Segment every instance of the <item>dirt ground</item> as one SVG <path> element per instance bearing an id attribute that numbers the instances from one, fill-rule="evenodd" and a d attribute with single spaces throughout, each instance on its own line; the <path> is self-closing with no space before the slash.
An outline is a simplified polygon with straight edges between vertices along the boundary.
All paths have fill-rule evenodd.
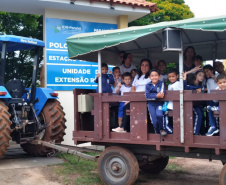
<path id="1" fill-rule="evenodd" d="M 210 162 L 206 160 L 182 158 L 174 158 L 170 160 L 168 168 L 158 175 L 151 175 L 145 174 L 141 172 L 137 181 L 135 185 L 195 185 L 199 185 L 203 184 L 208 185 L 217 185 L 220 172 L 223 166 L 220 161 L 214 161 Z M 45 167 L 29 168 L 22 169 L 6 170 L 0 170 L 0 185 L 29 185 L 34 184 L 39 185 L 63 185 L 62 178 L 54 174 L 50 165 Z"/>

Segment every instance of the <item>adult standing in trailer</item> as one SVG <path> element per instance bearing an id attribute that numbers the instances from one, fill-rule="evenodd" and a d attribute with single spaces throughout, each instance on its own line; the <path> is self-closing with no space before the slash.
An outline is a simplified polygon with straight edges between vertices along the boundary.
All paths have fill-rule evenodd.
<path id="1" fill-rule="evenodd" d="M 130 53 L 125 53 L 123 56 L 122 66 L 121 64 L 120 68 L 120 72 L 122 76 L 125 72 L 129 72 L 130 74 L 131 70 L 136 69 L 136 66 L 132 64 L 133 58 L 132 54 Z"/>
<path id="2" fill-rule="evenodd" d="M 145 92 L 145 88 L 146 84 L 150 82 L 149 73 L 149 72 L 152 68 L 152 64 L 150 60 L 148 59 L 142 59 L 140 63 L 140 67 L 139 68 L 138 73 L 134 79 L 131 90 L 131 92 Z M 128 110 L 130 109 L 130 105 L 129 103 L 124 107 L 123 112 L 123 120 L 121 126 L 115 129 L 113 129 L 113 131 L 118 132 L 122 132 L 129 131 L 130 129 L 130 116 L 128 115 L 126 115 L 126 110 Z"/>
<path id="3" fill-rule="evenodd" d="M 194 47 L 193 46 L 189 46 L 185 49 L 184 54 L 184 60 L 183 65 L 184 63 L 183 67 L 183 71 L 187 72 L 188 71 L 189 71 L 195 67 L 194 63 L 196 54 L 195 51 Z"/>

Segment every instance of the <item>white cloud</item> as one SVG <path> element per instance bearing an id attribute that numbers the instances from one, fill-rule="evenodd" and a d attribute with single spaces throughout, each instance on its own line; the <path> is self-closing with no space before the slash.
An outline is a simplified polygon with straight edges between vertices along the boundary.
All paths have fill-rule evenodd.
<path id="1" fill-rule="evenodd" d="M 186 5 L 187 4 L 190 8 L 193 13 L 194 13 L 196 18 L 203 17 L 210 17 L 222 15 L 225 15 L 226 13 L 225 9 L 226 5 L 226 0 L 216 0 L 212 1 L 208 0 L 184 0 Z"/>

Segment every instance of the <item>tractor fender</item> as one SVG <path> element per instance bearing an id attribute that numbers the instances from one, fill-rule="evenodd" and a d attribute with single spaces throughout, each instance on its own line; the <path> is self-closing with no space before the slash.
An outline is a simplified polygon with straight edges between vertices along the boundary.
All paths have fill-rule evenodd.
<path id="1" fill-rule="evenodd" d="M 1 99 L 7 102 L 8 101 L 12 98 L 8 91 L 7 90 L 4 86 L 0 86 L 0 94 L 3 92 L 7 92 L 6 93 L 5 95 L 0 95 L 0 100 Z"/>
<path id="2" fill-rule="evenodd" d="M 46 103 L 48 99 L 58 99 L 58 97 L 54 97 L 50 95 L 50 93 L 54 93 L 54 91 L 52 89 L 48 88 L 37 88 L 36 90 L 36 94 L 35 99 L 39 99 L 39 101 L 38 102 L 34 104 L 34 107 L 36 111 L 36 114 L 39 115 L 39 114 L 42 110 Z"/>

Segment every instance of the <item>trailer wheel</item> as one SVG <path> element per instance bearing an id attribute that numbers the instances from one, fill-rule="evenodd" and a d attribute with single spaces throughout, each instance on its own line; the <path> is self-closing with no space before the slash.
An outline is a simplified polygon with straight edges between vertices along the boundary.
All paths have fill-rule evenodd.
<path id="1" fill-rule="evenodd" d="M 224 165 L 219 176 L 219 185 L 225 185 L 226 183 L 226 165 Z"/>
<path id="2" fill-rule="evenodd" d="M 156 174 L 160 173 L 163 169 L 164 170 L 168 163 L 169 159 L 169 157 L 167 156 L 163 157 L 157 159 L 153 161 L 147 162 L 147 163 L 140 166 L 140 169 L 145 172 L 147 173 Z"/>
<path id="3" fill-rule="evenodd" d="M 112 185 L 129 185 L 133 184 L 137 180 L 139 172 L 139 167 L 138 162 L 136 158 L 132 152 L 127 149 L 119 147 L 114 146 L 106 149 L 102 152 L 99 158 L 98 163 L 98 172 L 101 179 L 105 184 Z"/>
<path id="4" fill-rule="evenodd" d="M 65 124 L 66 120 L 64 116 L 65 116 L 65 114 L 63 110 L 63 108 L 60 104 L 60 102 L 54 99 L 50 99 L 52 100 L 48 100 L 42 111 L 39 115 L 39 117 L 41 124 L 46 124 L 46 129 L 41 132 L 38 134 L 40 139 L 44 141 L 53 141 L 58 144 L 59 144 L 63 141 L 63 137 L 65 134 L 66 125 Z M 47 147 L 30 143 L 25 143 L 27 144 L 21 144 L 21 146 L 25 152 L 26 152 L 31 155 L 35 156 L 39 156 L 46 155 L 49 153 L 54 151 L 54 149 L 51 149 Z"/>
<path id="5" fill-rule="evenodd" d="M 4 103 L 3 101 L 0 101 L 0 158 L 3 158 L 5 153 L 6 153 L 7 149 L 9 145 L 9 141 L 11 140 L 11 136 L 10 135 L 12 131 L 10 127 L 12 123 L 10 120 L 10 118 L 11 114 L 8 112 L 8 108 Z"/>

